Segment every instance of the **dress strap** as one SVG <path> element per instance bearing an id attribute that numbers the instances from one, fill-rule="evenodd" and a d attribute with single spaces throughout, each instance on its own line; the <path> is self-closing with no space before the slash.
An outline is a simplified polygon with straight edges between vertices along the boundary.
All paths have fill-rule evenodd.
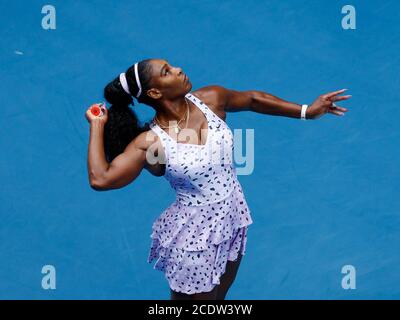
<path id="1" fill-rule="evenodd" d="M 166 142 L 173 140 L 161 127 L 156 123 L 153 118 L 149 125 L 151 129 L 157 133 L 160 137 L 160 138 Z M 163 139 L 161 138 L 165 138 L 165 140 Z"/>
<path id="2" fill-rule="evenodd" d="M 212 117 L 212 115 L 211 111 L 205 103 L 203 102 L 198 98 L 192 94 L 190 93 L 189 93 L 184 96 L 186 97 L 200 109 L 205 115 L 208 121 L 210 121 Z"/>
<path id="3" fill-rule="evenodd" d="M 150 129 L 154 131 L 158 136 L 160 140 L 161 144 L 162 148 L 163 147 L 166 158 L 167 163 L 171 162 L 171 157 L 174 153 L 176 142 L 162 129 L 157 125 L 154 120 L 152 120 L 149 125 Z"/>
<path id="4" fill-rule="evenodd" d="M 190 93 L 189 93 L 184 96 L 186 97 L 191 101 L 199 108 L 200 108 L 205 115 L 208 121 L 209 125 L 214 125 L 218 128 L 219 128 L 221 124 L 225 125 L 225 121 L 223 120 L 210 109 L 207 104 L 206 104 L 200 99 Z"/>

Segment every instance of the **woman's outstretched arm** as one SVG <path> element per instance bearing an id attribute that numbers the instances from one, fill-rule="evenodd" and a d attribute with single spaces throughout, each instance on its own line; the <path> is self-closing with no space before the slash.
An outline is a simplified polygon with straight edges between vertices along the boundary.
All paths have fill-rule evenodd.
<path id="1" fill-rule="evenodd" d="M 251 111 L 259 113 L 296 118 L 300 118 L 302 105 L 290 102 L 268 93 L 262 91 L 254 90 L 240 91 L 232 90 L 216 85 L 203 88 L 203 90 L 213 92 L 218 102 L 215 104 L 218 108 L 228 112 L 247 111 Z M 331 113 L 337 115 L 341 115 L 348 111 L 348 109 L 334 105 L 334 102 L 349 99 L 351 95 L 337 96 L 342 93 L 347 89 L 344 89 L 321 95 L 306 109 L 306 119 L 316 119 L 326 113 Z"/>
<path id="2" fill-rule="evenodd" d="M 302 105 L 286 101 L 280 98 L 265 92 L 259 91 L 252 91 L 252 98 L 250 106 L 250 110 L 260 113 L 295 118 L 301 118 L 301 109 Z M 307 108 L 306 115 L 306 119 L 316 119 L 326 113 L 331 113 L 337 115 L 342 115 L 349 110 L 348 109 L 334 105 L 333 102 L 349 99 L 351 95 L 343 96 L 337 96 L 342 93 L 347 89 L 343 89 L 336 91 L 321 95 Z M 231 99 L 235 99 L 234 95 L 231 94 Z"/>

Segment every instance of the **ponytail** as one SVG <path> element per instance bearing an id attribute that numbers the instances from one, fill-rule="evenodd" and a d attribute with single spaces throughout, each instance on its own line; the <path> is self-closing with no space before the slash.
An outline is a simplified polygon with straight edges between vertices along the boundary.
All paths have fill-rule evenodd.
<path id="1" fill-rule="evenodd" d="M 121 84 L 118 76 L 104 88 L 104 96 L 106 100 L 111 106 L 108 111 L 108 119 L 105 125 L 104 132 L 104 145 L 107 162 L 111 162 L 116 157 L 123 152 L 129 143 L 137 136 L 141 133 L 149 130 L 149 123 L 145 123 L 145 125 L 141 126 L 137 116 L 130 106 L 133 104 L 133 97 L 126 93 Z M 148 72 L 151 67 L 148 59 L 140 62 L 139 67 L 142 89 L 142 95 L 138 98 L 139 102 L 149 103 L 149 98 L 143 94 L 144 89 L 148 87 L 150 79 L 149 78 L 150 72 Z M 134 71 L 132 65 L 126 73 L 126 77 L 130 92 L 134 95 L 138 90 L 136 82 L 134 78 Z"/>

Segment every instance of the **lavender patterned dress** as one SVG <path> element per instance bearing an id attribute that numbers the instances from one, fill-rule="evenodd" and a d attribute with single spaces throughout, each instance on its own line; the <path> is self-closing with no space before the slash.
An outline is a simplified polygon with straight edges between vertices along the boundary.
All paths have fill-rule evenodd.
<path id="1" fill-rule="evenodd" d="M 207 140 L 205 145 L 179 143 L 153 121 L 149 126 L 160 138 L 166 157 L 166 171 L 164 176 L 176 192 L 176 200 L 167 208 L 160 215 L 152 225 L 151 246 L 148 258 L 149 263 L 156 259 L 154 269 L 163 271 L 171 289 L 177 292 L 189 294 L 212 291 L 215 286 L 219 284 L 221 275 L 225 272 L 227 261 L 235 261 L 238 257 L 238 253 L 245 254 L 247 235 L 247 226 L 253 223 L 240 183 L 237 178 L 236 169 L 233 164 L 233 133 L 224 121 L 196 96 L 189 93 L 185 96 L 200 109 L 206 117 L 208 122 Z"/>

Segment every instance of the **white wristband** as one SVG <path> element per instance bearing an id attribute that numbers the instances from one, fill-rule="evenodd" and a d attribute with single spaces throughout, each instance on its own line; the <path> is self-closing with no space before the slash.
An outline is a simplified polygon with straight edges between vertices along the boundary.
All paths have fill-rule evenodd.
<path id="1" fill-rule="evenodd" d="M 307 104 L 303 104 L 302 106 L 301 113 L 301 120 L 306 120 L 306 111 L 308 107 L 308 105 Z"/>

